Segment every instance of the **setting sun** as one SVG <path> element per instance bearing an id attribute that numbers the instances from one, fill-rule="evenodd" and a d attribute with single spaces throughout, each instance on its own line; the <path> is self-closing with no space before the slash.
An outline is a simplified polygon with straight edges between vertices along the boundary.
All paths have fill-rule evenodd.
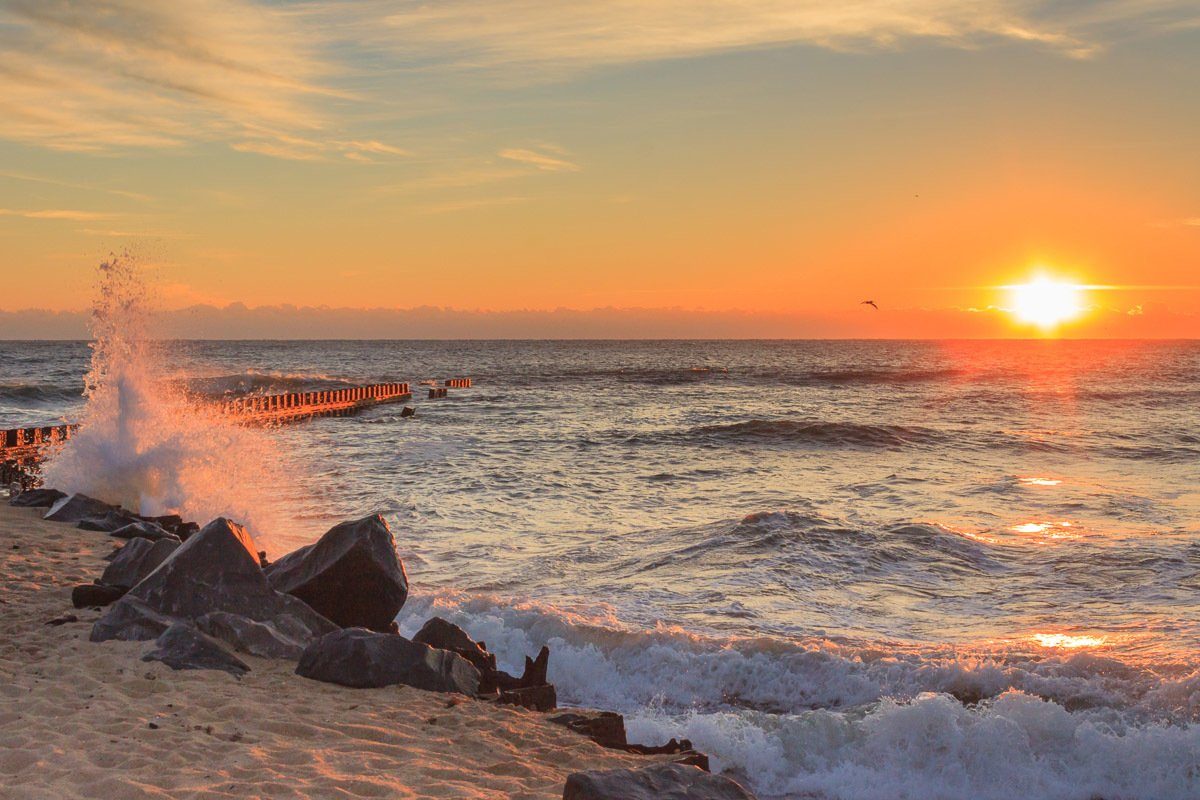
<path id="1" fill-rule="evenodd" d="M 1012 301 L 1012 312 L 1019 321 L 1036 325 L 1043 328 L 1051 328 L 1077 317 L 1083 312 L 1082 296 L 1083 286 L 1042 276 L 1025 283 L 1006 287 L 1011 291 Z"/>

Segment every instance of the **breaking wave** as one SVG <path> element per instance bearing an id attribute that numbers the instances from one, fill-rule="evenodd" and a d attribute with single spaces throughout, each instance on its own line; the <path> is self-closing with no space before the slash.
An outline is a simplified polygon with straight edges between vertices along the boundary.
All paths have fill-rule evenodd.
<path id="1" fill-rule="evenodd" d="M 69 492 L 80 492 L 148 514 L 176 513 L 203 523 L 217 516 L 228 516 L 245 523 L 260 537 L 282 527 L 283 505 L 272 500 L 289 493 L 295 466 L 285 469 L 280 451 L 267 433 L 243 426 L 165 380 L 162 346 L 148 336 L 153 317 L 148 291 L 131 256 L 125 255 L 113 257 L 99 266 L 99 292 L 92 311 L 92 364 L 85 381 L 86 402 L 76 434 L 48 457 L 42 471 L 47 484 Z"/>
<path id="2" fill-rule="evenodd" d="M 502 666 L 516 670 L 525 655 L 547 644 L 552 650 L 550 677 L 563 704 L 615 709 L 626 714 L 631 740 L 654 744 L 683 735 L 712 757 L 714 768 L 746 779 L 761 795 L 859 800 L 887 797 L 958 798 L 1135 798 L 1147 800 L 1182 800 L 1200 793 L 1200 673 L 1165 674 L 1095 654 L 1037 656 L 1005 650 L 971 654 L 906 645 L 700 636 L 669 627 L 638 631 L 621 624 L 608 608 L 574 609 L 449 591 L 411 598 L 399 618 L 402 632 L 411 635 L 427 617 L 437 614 L 456 622 L 498 654 Z"/>

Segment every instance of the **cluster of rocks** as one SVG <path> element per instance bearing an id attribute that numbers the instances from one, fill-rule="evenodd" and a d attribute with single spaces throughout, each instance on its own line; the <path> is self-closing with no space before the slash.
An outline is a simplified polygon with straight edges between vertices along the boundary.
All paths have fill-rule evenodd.
<path id="1" fill-rule="evenodd" d="M 297 675 L 359 689 L 403 685 L 425 690 L 457 693 L 542 712 L 557 710 L 556 689 L 547 679 L 550 651 L 545 647 L 527 659 L 519 677 L 498 668 L 496 657 L 460 627 L 439 617 L 430 618 L 412 639 L 400 635 L 395 620 L 408 596 L 409 582 L 386 521 L 378 514 L 336 525 L 315 542 L 269 563 L 242 525 L 221 517 L 201 528 L 174 515 L 149 517 L 79 494 L 67 495 L 48 488 L 16 494 L 11 505 L 46 508 L 45 518 L 104 533 L 123 541 L 96 582 L 72 589 L 75 607 L 109 607 L 93 624 L 90 640 L 155 640 L 143 659 L 160 661 L 176 669 L 216 669 L 240 676 L 252 669 L 239 655 L 297 661 Z M 711 798 L 715 800 L 751 797 L 736 782 L 708 773 L 708 759 L 684 739 L 656 747 L 628 744 L 622 716 L 611 712 L 570 711 L 548 719 L 605 747 L 636 753 L 677 756 L 668 763 L 658 763 L 641 770 L 612 770 L 571 774 L 563 798 Z"/>

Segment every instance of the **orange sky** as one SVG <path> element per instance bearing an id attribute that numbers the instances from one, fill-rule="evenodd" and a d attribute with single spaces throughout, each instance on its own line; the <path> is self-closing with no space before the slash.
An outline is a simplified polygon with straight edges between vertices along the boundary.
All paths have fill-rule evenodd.
<path id="1" fill-rule="evenodd" d="M 929 336 L 1031 334 L 1025 328 L 970 317 L 1007 302 L 998 286 L 1026 279 L 1037 265 L 1077 282 L 1118 287 L 1086 295 L 1090 312 L 1059 335 L 1200 336 L 1200 105 L 1200 11 L 1189 2 L 1115 2 L 1093 10 L 1078 4 L 863 0 L 849 16 L 840 3 L 726 2 L 614 2 L 575 7 L 554 3 L 316 3 L 267 5 L 237 0 L 191 0 L 169 6 L 132 0 L 115 13 L 17 2 L 0 11 L 4 58 L 23 67 L 0 71 L 0 248 L 5 274 L 0 310 L 85 308 L 96 263 L 109 252 L 131 249 L 155 275 L 166 307 L 211 304 L 512 310 L 662 308 L 760 315 L 762 332 L 813 335 Z M 864 317 L 865 298 L 877 300 L 884 312 Z"/>

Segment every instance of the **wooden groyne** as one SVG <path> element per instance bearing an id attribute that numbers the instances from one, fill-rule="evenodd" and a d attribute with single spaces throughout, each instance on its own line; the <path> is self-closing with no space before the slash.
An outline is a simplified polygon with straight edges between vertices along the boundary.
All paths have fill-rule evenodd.
<path id="1" fill-rule="evenodd" d="M 280 424 L 314 417 L 344 415 L 375 405 L 409 400 L 412 396 L 409 383 L 384 383 L 340 389 L 243 397 L 221 403 L 220 410 L 251 424 Z M 18 482 L 23 488 L 36 483 L 37 464 L 44 449 L 68 439 L 77 427 L 75 423 L 51 426 L 0 430 L 0 487 Z"/>
<path id="2" fill-rule="evenodd" d="M 223 409 L 226 413 L 246 418 L 250 421 L 267 423 L 288 422 L 311 417 L 348 414 L 374 405 L 408 400 L 412 398 L 409 383 L 385 383 L 343 389 L 244 397 L 224 403 Z"/>

